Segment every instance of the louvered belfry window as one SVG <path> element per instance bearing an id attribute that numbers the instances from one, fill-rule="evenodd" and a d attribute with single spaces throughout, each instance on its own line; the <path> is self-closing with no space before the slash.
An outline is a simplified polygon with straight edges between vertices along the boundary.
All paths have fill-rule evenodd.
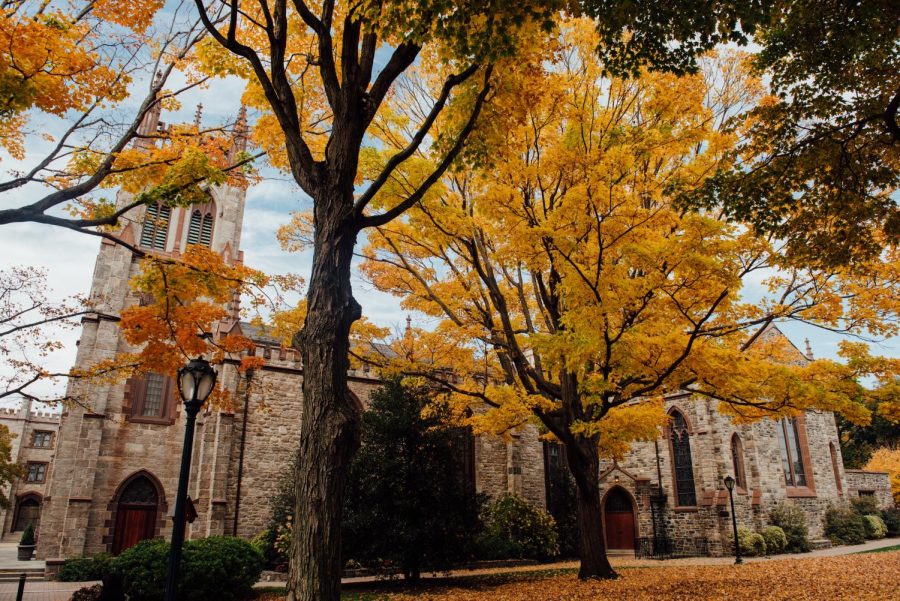
<path id="1" fill-rule="evenodd" d="M 191 211 L 187 242 L 188 245 L 197 244 L 207 247 L 211 247 L 214 217 L 214 207 L 210 204 L 195 208 Z"/>
<path id="2" fill-rule="evenodd" d="M 165 250 L 169 224 L 171 215 L 171 208 L 167 206 L 156 203 L 157 204 L 148 205 L 141 235 L 140 245 L 144 247 L 159 250 Z"/>

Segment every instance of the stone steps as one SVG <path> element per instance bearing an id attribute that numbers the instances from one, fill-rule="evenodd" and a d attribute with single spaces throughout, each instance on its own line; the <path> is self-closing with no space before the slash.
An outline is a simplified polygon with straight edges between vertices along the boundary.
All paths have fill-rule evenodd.
<path id="1" fill-rule="evenodd" d="M 26 574 L 27 582 L 45 581 L 44 572 L 44 568 L 33 568 L 29 567 L 19 568 L 0 568 L 0 582 L 18 582 L 22 573 Z"/>

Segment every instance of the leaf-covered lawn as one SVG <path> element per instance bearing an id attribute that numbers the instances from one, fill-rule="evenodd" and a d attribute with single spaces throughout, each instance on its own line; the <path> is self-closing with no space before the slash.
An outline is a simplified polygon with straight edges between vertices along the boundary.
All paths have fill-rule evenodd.
<path id="1" fill-rule="evenodd" d="M 461 601 L 612 600 L 627 599 L 631 601 L 649 600 L 684 601 L 708 600 L 757 601 L 769 600 L 820 601 L 845 599 L 880 601 L 899 598 L 900 551 L 870 555 L 855 555 L 829 558 L 776 560 L 750 563 L 742 566 L 677 566 L 620 570 L 620 578 L 614 581 L 580 582 L 571 574 L 545 573 L 538 577 L 507 576 L 506 582 L 500 574 L 489 579 L 463 578 L 446 581 L 441 586 L 424 586 L 417 590 L 353 589 L 346 591 L 342 598 L 348 601 Z M 270 593 L 262 597 L 266 601 L 282 601 L 283 595 Z"/>

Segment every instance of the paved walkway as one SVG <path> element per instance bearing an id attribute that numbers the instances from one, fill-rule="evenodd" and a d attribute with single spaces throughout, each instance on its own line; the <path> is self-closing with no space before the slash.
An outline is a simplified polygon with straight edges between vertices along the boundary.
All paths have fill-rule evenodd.
<path id="1" fill-rule="evenodd" d="M 43 569 L 46 562 L 33 559 L 29 561 L 18 561 L 17 556 L 17 542 L 7 542 L 5 543 L 0 543 L 0 569 L 4 569 L 11 568 L 16 569 L 29 568 L 27 569 L 38 568 Z"/>
<path id="2" fill-rule="evenodd" d="M 776 561 L 836 556 L 874 550 L 881 548 L 900 544 L 900 537 L 868 542 L 862 545 L 836 547 L 799 555 L 782 555 L 769 558 L 748 558 L 747 562 L 768 561 Z M 23 601 L 69 601 L 71 593 L 91 583 L 32 582 L 26 584 Z M 640 560 L 629 557 L 612 557 L 611 562 L 618 567 L 656 567 L 678 565 L 727 565 L 733 563 L 733 558 L 687 558 L 662 561 L 650 560 Z M 566 568 L 578 566 L 577 562 L 561 562 L 557 563 L 505 568 L 482 569 L 453 572 L 450 577 Z M 13 601 L 16 595 L 17 583 L 0 582 L 0 601 Z M 278 587 L 280 583 L 258 583 L 262 587 Z M 6 556 L 5 544 L 0 544 L 0 558 Z M 345 582 L 360 582 L 364 579 L 346 579 Z M 30 561 L 29 566 L 39 564 L 35 561 Z M 20 562 L 19 567 L 26 562 Z"/>

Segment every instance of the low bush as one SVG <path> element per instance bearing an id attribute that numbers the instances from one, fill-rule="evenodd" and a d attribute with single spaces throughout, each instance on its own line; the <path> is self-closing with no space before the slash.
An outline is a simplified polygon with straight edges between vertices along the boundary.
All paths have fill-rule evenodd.
<path id="1" fill-rule="evenodd" d="M 61 568 L 58 576 L 60 581 L 69 582 L 80 582 L 101 580 L 105 574 L 111 570 L 111 566 L 112 558 L 103 552 L 92 557 L 74 557 L 66 560 Z"/>
<path id="2" fill-rule="evenodd" d="M 851 499 L 850 504 L 852 509 L 861 516 L 870 515 L 878 515 L 879 511 L 876 498 L 873 496 L 863 496 L 861 497 L 856 497 Z"/>
<path id="3" fill-rule="evenodd" d="M 263 557 L 249 542 L 233 537 L 218 536 L 203 539 L 188 541 L 184 544 L 179 585 L 179 599 L 185 601 L 237 601 L 248 598 L 252 592 L 252 586 L 258 579 L 263 567 Z M 123 578 L 125 591 L 131 601 L 156 601 L 163 596 L 165 576 L 170 545 L 160 538 L 141 542 L 121 554 L 113 563 L 113 570 Z"/>
<path id="4" fill-rule="evenodd" d="M 799 553 L 811 551 L 811 546 L 808 536 L 808 529 L 805 512 L 792 503 L 784 502 L 776 506 L 770 513 L 769 518 L 770 524 L 781 528 L 787 539 L 787 544 L 785 551 L 791 553 Z"/>
<path id="5" fill-rule="evenodd" d="M 860 544 L 864 542 L 866 533 L 865 524 L 862 516 L 850 509 L 844 508 L 832 507 L 827 510 L 825 514 L 825 535 L 835 543 L 852 545 L 856 544 Z"/>
<path id="6" fill-rule="evenodd" d="M 559 551 L 556 526 L 555 522 L 550 514 L 515 495 L 508 494 L 498 498 L 485 508 L 482 518 L 486 529 L 477 542 L 478 554 L 481 559 L 533 559 L 545 561 L 558 555 Z"/>
<path id="7" fill-rule="evenodd" d="M 278 565 L 284 562 L 284 557 L 276 548 L 276 533 L 272 528 L 267 528 L 255 536 L 249 543 L 259 552 L 263 559 L 265 568 L 269 569 L 273 569 Z"/>
<path id="8" fill-rule="evenodd" d="M 766 554 L 766 544 L 762 535 L 754 532 L 746 528 L 742 527 L 738 529 L 738 541 L 742 555 L 750 557 L 755 556 L 762 556 Z"/>
<path id="9" fill-rule="evenodd" d="M 784 531 L 779 526 L 768 526 L 762 530 L 761 534 L 766 544 L 766 551 L 768 555 L 774 555 L 782 553 L 786 550 L 788 543 L 787 537 Z"/>
<path id="10" fill-rule="evenodd" d="M 887 532 L 887 536 L 892 537 L 900 536 L 900 509 L 893 508 L 880 511 L 881 517 L 886 526 Z"/>
<path id="11" fill-rule="evenodd" d="M 101 599 L 102 591 L 102 584 L 96 584 L 92 586 L 79 589 L 72 594 L 70 601 L 98 601 Z"/>
<path id="12" fill-rule="evenodd" d="M 887 528 L 885 523 L 879 515 L 865 515 L 863 518 L 866 539 L 880 539 L 885 537 L 887 533 Z"/>

